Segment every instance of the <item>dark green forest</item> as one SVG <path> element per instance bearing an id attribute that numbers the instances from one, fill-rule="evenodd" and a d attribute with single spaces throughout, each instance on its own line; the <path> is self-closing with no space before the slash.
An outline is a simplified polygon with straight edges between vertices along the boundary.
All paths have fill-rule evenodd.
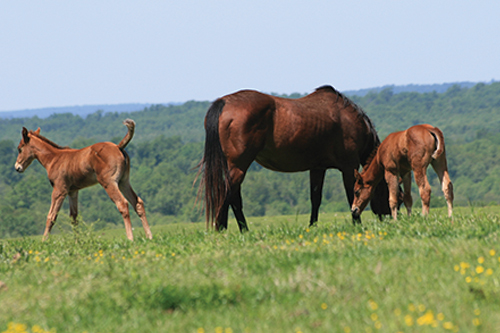
<path id="1" fill-rule="evenodd" d="M 155 105 L 135 112 L 121 113 L 106 113 L 99 111 L 84 118 L 70 114 L 56 114 L 46 118 L 17 118 L 0 120 L 0 238 L 41 234 L 49 208 L 51 188 L 44 169 L 36 161 L 22 174 L 17 174 L 14 169 L 22 126 L 35 130 L 40 126 L 42 135 L 59 144 L 79 148 L 101 141 L 118 142 L 128 130 L 121 123 L 126 118 L 133 118 L 137 124 L 135 137 L 126 149 L 131 158 L 131 184 L 145 202 L 150 225 L 177 222 L 203 221 L 204 215 L 199 205 L 195 205 L 198 184 L 193 184 L 197 171 L 196 167 L 202 156 L 204 136 L 203 121 L 210 102 L 189 101 L 181 105 Z M 500 204 L 500 82 L 478 84 L 469 88 L 453 86 L 443 93 L 416 93 L 410 92 L 394 93 L 392 88 L 359 96 L 348 96 L 362 108 L 374 122 L 381 140 L 394 131 L 403 130 L 415 124 L 430 123 L 442 129 L 445 135 L 449 170 L 455 189 L 455 206 Z M 254 164 L 248 173 L 242 188 L 245 214 L 249 217 L 254 216 L 310 213 L 308 173 L 289 174 L 272 172 Z M 102 188 L 97 185 L 79 192 L 79 211 L 82 221 L 93 224 L 96 229 L 107 227 L 124 227 L 121 216 Z M 348 207 L 339 171 L 329 170 L 325 182 L 323 201 L 320 212 L 348 211 Z M 437 178 L 430 167 L 428 173 L 433 189 L 431 203 L 433 207 L 445 205 Z M 59 215 L 55 229 L 69 223 L 67 201 Z M 413 184 L 415 206 L 420 206 L 420 200 Z M 137 226 L 141 222 L 134 216 L 133 223 Z M 300 97 L 297 93 L 286 97 Z"/>

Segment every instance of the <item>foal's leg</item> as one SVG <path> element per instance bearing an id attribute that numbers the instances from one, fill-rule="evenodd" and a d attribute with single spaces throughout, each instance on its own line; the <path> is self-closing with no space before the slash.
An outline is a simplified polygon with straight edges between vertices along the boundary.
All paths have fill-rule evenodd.
<path id="1" fill-rule="evenodd" d="M 448 216 L 451 217 L 452 215 L 454 195 L 453 190 L 453 185 L 450 179 L 449 174 L 447 168 L 446 158 L 445 158 L 444 154 L 440 156 L 436 160 L 432 161 L 431 164 L 437 175 L 441 184 L 444 195 L 447 202 L 448 212 Z"/>
<path id="2" fill-rule="evenodd" d="M 398 176 L 386 170 L 384 176 L 387 183 L 388 188 L 389 192 L 389 206 L 391 210 L 391 214 L 394 220 L 397 220 L 398 210 L 399 185 Z"/>
<path id="3" fill-rule="evenodd" d="M 114 202 L 118 210 L 121 214 L 123 218 L 125 226 L 127 238 L 133 242 L 133 236 L 128 205 L 127 201 L 120 191 L 118 185 L 115 181 L 111 180 L 112 181 L 106 182 L 98 181 L 103 187 L 112 201 Z"/>
<path id="4" fill-rule="evenodd" d="M 424 216 L 428 215 L 429 211 L 431 192 L 431 188 L 427 178 L 426 172 L 427 166 L 413 169 L 416 183 L 419 188 L 419 191 L 422 202 L 422 215 Z"/>
<path id="5" fill-rule="evenodd" d="M 120 190 L 125 197 L 130 203 L 141 220 L 147 239 L 152 239 L 152 234 L 146 217 L 146 213 L 143 200 L 139 197 L 137 195 L 133 190 L 128 180 L 126 181 L 120 182 L 119 186 Z"/>
<path id="6" fill-rule="evenodd" d="M 59 189 L 54 188 L 52 193 L 51 202 L 51 206 L 47 217 L 46 226 L 42 240 L 43 241 L 47 240 L 54 224 L 57 218 L 57 215 L 60 209 L 67 194 L 65 191 L 57 190 Z"/>
<path id="7" fill-rule="evenodd" d="M 403 175 L 402 179 L 404 192 L 403 201 L 407 211 L 408 216 L 410 216 L 413 202 L 411 192 L 411 171 Z"/>
<path id="8" fill-rule="evenodd" d="M 71 191 L 73 192 L 69 192 L 68 197 L 69 197 L 69 201 L 70 217 L 72 218 L 72 222 L 73 226 L 77 226 L 78 224 L 77 218 L 78 214 L 78 191 Z"/>
<path id="9" fill-rule="evenodd" d="M 310 196 L 312 207 L 311 209 L 310 226 L 314 225 L 318 220 L 319 207 L 320 207 L 322 199 L 322 192 L 326 170 L 310 170 Z"/>

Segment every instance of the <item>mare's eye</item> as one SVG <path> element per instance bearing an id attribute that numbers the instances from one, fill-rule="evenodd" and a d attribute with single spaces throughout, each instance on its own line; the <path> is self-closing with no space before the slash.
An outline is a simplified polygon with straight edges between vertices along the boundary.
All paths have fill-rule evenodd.
<path id="1" fill-rule="evenodd" d="M 360 193 L 360 190 L 356 190 L 355 192 L 355 196 L 358 197 L 359 197 Z"/>

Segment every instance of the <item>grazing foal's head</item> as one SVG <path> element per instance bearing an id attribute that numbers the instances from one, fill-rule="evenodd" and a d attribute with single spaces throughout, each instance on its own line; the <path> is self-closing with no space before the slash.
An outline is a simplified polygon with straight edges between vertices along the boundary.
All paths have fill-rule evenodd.
<path id="1" fill-rule="evenodd" d="M 352 214 L 355 219 L 359 218 L 362 212 L 366 207 L 375 190 L 375 186 L 370 182 L 365 182 L 361 174 L 356 170 L 354 170 L 355 175 L 354 196 L 354 200 L 351 209 Z"/>
<path id="2" fill-rule="evenodd" d="M 18 156 L 15 164 L 15 168 L 17 172 L 21 173 L 26 170 L 36 157 L 35 156 L 34 149 L 30 143 L 31 139 L 31 133 L 39 134 L 40 128 L 35 131 L 30 133 L 27 129 L 23 127 L 22 134 L 22 138 L 18 146 Z"/>

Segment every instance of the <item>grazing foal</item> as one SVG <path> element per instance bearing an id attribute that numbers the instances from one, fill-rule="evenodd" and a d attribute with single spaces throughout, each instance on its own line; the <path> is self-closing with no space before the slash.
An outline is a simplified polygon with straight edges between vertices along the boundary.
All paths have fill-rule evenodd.
<path id="1" fill-rule="evenodd" d="M 53 188 L 51 204 L 47 219 L 43 240 L 47 239 L 56 219 L 65 197 L 69 195 L 70 215 L 75 225 L 78 212 L 78 190 L 98 183 L 102 185 L 111 199 L 116 205 L 123 218 L 128 239 L 133 240 L 133 236 L 127 199 L 141 219 L 147 238 L 152 239 L 152 235 L 147 220 L 143 202 L 133 190 L 129 182 L 130 160 L 124 149 L 131 140 L 135 129 L 135 124 L 133 120 L 128 119 L 123 122 L 128 128 L 128 132 L 118 145 L 110 142 L 102 142 L 80 149 L 74 149 L 59 146 L 39 134 L 40 128 L 35 131 L 29 131 L 23 127 L 21 140 L 18 147 L 19 154 L 15 166 L 17 172 L 23 172 L 36 158 L 47 171 L 48 177 Z"/>
<path id="2" fill-rule="evenodd" d="M 356 180 L 354 189 L 355 195 L 351 210 L 354 217 L 359 217 L 374 192 L 374 188 L 384 176 L 389 188 L 389 204 L 393 218 L 397 220 L 397 201 L 399 189 L 399 177 L 402 178 L 404 190 L 403 201 L 407 209 L 408 216 L 411 212 L 412 202 L 411 191 L 411 171 L 413 169 L 415 180 L 419 188 L 422 204 L 422 215 L 428 215 L 431 191 L 425 171 L 430 163 L 438 176 L 448 207 L 448 216 L 452 217 L 453 199 L 453 186 L 448 173 L 443 133 L 439 129 L 428 124 L 412 126 L 406 130 L 390 134 L 381 144 L 373 157 L 364 168 L 361 174 L 355 169 L 355 176 Z"/>

